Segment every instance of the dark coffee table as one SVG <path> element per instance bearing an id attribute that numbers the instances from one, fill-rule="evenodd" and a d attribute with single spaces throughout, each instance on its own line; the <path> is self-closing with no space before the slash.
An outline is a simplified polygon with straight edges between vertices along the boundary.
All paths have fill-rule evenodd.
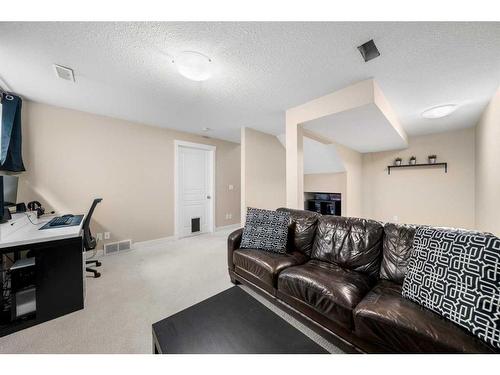
<path id="1" fill-rule="evenodd" d="M 240 288 L 235 286 L 152 325 L 153 342 L 153 351 L 157 354 L 199 353 L 244 354 L 301 354 L 328 353 L 328 352 Z"/>

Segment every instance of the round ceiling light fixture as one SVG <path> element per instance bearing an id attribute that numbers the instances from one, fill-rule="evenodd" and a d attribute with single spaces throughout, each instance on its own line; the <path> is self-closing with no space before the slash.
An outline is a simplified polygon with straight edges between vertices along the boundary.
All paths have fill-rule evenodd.
<path id="1" fill-rule="evenodd" d="M 454 104 L 444 104 L 446 105 L 441 105 L 430 108 L 422 112 L 422 117 L 426 118 L 427 119 L 436 119 L 445 117 L 449 115 L 455 111 L 458 107 L 458 105 Z"/>
<path id="2" fill-rule="evenodd" d="M 212 60 L 208 57 L 198 52 L 192 51 L 184 51 L 175 56 L 173 62 L 174 62 L 179 73 L 183 76 L 191 80 L 196 81 L 204 81 L 211 77 L 212 73 L 212 65 L 211 67 Z"/>

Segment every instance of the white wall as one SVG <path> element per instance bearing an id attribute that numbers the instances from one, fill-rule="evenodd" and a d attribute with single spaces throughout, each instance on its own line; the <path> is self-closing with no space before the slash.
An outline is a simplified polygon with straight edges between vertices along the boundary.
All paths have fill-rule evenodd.
<path id="1" fill-rule="evenodd" d="M 304 134 L 303 141 L 303 164 L 304 174 L 320 174 L 345 172 L 345 168 L 342 159 L 337 151 L 336 146 L 332 144 L 326 144 L 314 139 L 308 137 Z M 286 136 L 284 133 L 277 136 L 278 139 L 285 149 L 286 147 Z"/>
<path id="2" fill-rule="evenodd" d="M 315 140 L 305 137 L 304 136 L 303 143 L 304 171 L 305 175 L 310 174 L 337 173 L 346 171 L 345 170 L 344 164 L 335 145 L 331 144 L 324 144 Z"/>

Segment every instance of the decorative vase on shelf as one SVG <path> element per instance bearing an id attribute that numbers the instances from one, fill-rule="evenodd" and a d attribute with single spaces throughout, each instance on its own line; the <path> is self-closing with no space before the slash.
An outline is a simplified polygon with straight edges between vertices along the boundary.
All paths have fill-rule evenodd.
<path id="1" fill-rule="evenodd" d="M 437 156 L 435 155 L 430 155 L 429 154 L 428 159 L 429 164 L 435 164 L 437 159 Z"/>
<path id="2" fill-rule="evenodd" d="M 415 165 L 416 163 L 416 158 L 417 157 L 413 156 L 409 159 L 409 165 Z"/>
<path id="3" fill-rule="evenodd" d="M 402 162 L 402 159 L 400 158 L 396 158 L 394 162 L 394 165 L 397 166 L 401 166 Z"/>

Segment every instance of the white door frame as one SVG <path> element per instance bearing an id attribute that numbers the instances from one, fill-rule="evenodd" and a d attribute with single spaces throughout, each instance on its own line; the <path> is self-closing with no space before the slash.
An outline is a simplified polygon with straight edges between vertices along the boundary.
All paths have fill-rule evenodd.
<path id="1" fill-rule="evenodd" d="M 209 223 L 208 227 L 210 232 L 215 232 L 215 158 L 216 146 L 196 143 L 178 140 L 174 140 L 174 148 L 175 152 L 174 159 L 174 213 L 174 234 L 177 239 L 180 235 L 179 230 L 180 226 L 179 219 L 179 184 L 178 180 L 179 176 L 179 168 L 178 164 L 179 160 L 179 149 L 182 147 L 192 148 L 202 150 L 210 151 L 211 154 L 209 166 L 212 178 L 210 180 L 210 193 L 211 198 Z"/>

